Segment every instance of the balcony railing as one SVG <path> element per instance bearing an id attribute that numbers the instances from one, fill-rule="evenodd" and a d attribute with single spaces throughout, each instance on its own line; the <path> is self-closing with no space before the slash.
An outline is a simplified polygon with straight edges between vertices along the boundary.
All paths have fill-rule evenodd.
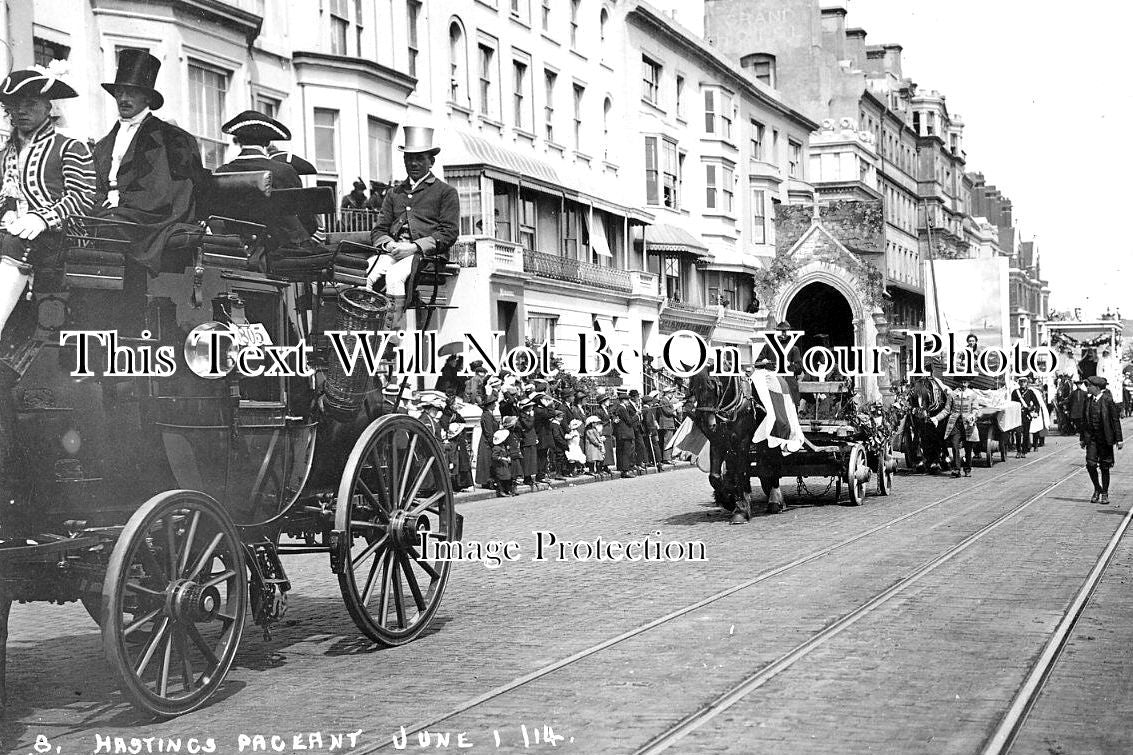
<path id="1" fill-rule="evenodd" d="M 363 210 L 342 210 L 337 213 L 328 214 L 323 216 L 325 230 L 329 233 L 369 233 L 377 222 L 378 215 L 377 211 Z"/>
<path id="2" fill-rule="evenodd" d="M 629 293 L 633 288 L 629 271 L 601 266 L 566 257 L 524 250 L 523 257 L 523 269 L 540 277 L 585 284 L 621 292 Z"/>

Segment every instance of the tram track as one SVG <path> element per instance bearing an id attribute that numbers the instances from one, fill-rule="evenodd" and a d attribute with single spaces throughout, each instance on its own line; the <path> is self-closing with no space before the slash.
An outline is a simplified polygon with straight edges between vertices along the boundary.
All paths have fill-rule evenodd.
<path id="1" fill-rule="evenodd" d="M 1001 755 L 1009 752 L 1025 725 L 1028 717 L 1043 691 L 1055 667 L 1062 656 L 1068 641 L 1084 611 L 1106 571 L 1120 542 L 1133 520 L 1132 506 L 1096 560 L 1031 669 L 1011 701 L 1006 712 L 980 751 L 985 755 Z"/>
<path id="2" fill-rule="evenodd" d="M 511 680 L 430 719 L 405 728 L 404 734 L 411 736 L 423 731 L 435 729 L 442 723 L 622 643 L 642 635 L 773 578 L 823 558 L 950 501 L 984 487 L 1024 469 L 1064 454 L 1077 446 L 1067 446 L 980 481 L 831 544 L 779 565 L 763 571 L 751 578 L 565 657 Z M 1048 485 L 955 546 L 829 625 L 821 632 L 762 669 L 756 674 L 772 673 L 750 689 L 754 689 L 782 671 L 865 614 L 859 614 L 837 629 L 841 622 L 861 611 L 871 612 L 923 576 L 938 567 L 1081 471 L 1079 467 Z M 750 676 L 707 706 L 716 712 L 692 728 L 685 728 L 684 733 L 691 731 L 738 701 L 748 689 L 723 707 L 717 707 L 724 698 L 730 699 L 737 689 L 751 680 Z M 361 753 L 379 752 L 392 747 L 392 740 L 357 750 Z M 645 747 L 655 746 L 674 731 L 675 727 L 650 740 Z M 677 726 L 684 728 L 698 715 L 703 715 L 707 708 L 684 718 Z M 658 749 L 641 749 L 637 752 L 660 752 L 666 745 Z"/>

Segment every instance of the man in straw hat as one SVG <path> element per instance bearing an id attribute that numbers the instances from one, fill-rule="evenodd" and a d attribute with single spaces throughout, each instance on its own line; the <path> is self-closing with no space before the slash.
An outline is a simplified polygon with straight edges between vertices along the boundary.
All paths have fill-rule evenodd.
<path id="1" fill-rule="evenodd" d="M 107 135 L 95 145 L 94 156 L 99 192 L 103 199 L 100 212 L 105 218 L 136 223 L 137 227 L 122 231 L 133 244 L 129 259 L 137 265 L 128 265 L 125 284 L 127 300 L 137 296 L 145 287 L 145 278 L 137 273 L 143 268 L 156 277 L 161 268 L 161 256 L 167 239 L 177 224 L 196 219 L 197 205 L 207 177 L 202 165 L 198 143 L 188 132 L 153 115 L 165 103 L 162 95 L 155 87 L 161 61 L 144 50 L 126 47 L 118 52 L 116 79 L 101 86 L 114 97 L 119 119 Z"/>
<path id="2" fill-rule="evenodd" d="M 216 174 L 256 171 L 267 171 L 271 173 L 271 189 L 302 188 L 302 183 L 295 168 L 281 160 L 273 159 L 267 149 L 270 142 L 291 140 L 291 134 L 284 124 L 257 111 L 246 110 L 222 125 L 222 132 L 231 136 L 241 152 L 235 157 L 215 170 Z M 270 198 L 257 194 L 249 194 L 237 203 L 231 203 L 221 209 L 224 216 L 265 225 L 267 238 L 266 247 L 269 252 L 285 245 L 298 246 L 310 243 L 313 235 L 308 227 L 313 220 L 313 216 L 305 223 L 295 214 L 282 213 Z"/>
<path id="3" fill-rule="evenodd" d="M 72 216 L 86 214 L 93 204 L 96 191 L 92 156 L 84 143 L 56 133 L 52 114 L 52 101 L 77 97 L 76 91 L 48 71 L 23 70 L 10 73 L 0 84 L 0 102 L 14 130 L 0 157 L 0 304 L 0 333 L 28 284 L 33 267 L 47 254 L 59 248 L 64 230 L 75 227 Z"/>
<path id="4" fill-rule="evenodd" d="M 1118 410 L 1108 390 L 1106 378 L 1095 375 L 1086 379 L 1088 397 L 1083 410 L 1080 438 L 1080 444 L 1086 451 L 1086 467 L 1094 487 L 1091 503 L 1109 504 L 1110 470 L 1114 464 L 1114 444 L 1119 449 L 1123 448 L 1123 438 Z"/>
<path id="5" fill-rule="evenodd" d="M 368 274 L 368 280 L 375 289 L 383 289 L 394 301 L 385 329 L 396 330 L 404 328 L 404 312 L 413 292 L 416 267 L 422 254 L 431 255 L 444 254 L 455 242 L 459 234 L 460 207 L 456 189 L 436 177 L 431 171 L 440 148 L 433 145 L 433 128 L 406 126 L 405 130 L 405 144 L 400 147 L 408 178 L 390 189 L 383 200 L 377 221 L 371 233 L 371 244 L 381 250 Z"/>

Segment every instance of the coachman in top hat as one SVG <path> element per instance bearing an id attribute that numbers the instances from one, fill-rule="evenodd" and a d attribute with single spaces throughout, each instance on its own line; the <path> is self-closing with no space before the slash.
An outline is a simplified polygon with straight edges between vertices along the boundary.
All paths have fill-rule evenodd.
<path id="1" fill-rule="evenodd" d="M 404 327 L 404 311 L 413 290 L 413 280 L 421 255 L 444 254 L 458 239 L 460 214 L 458 193 L 455 188 L 437 178 L 431 171 L 439 147 L 433 146 L 433 128 L 405 127 L 405 146 L 400 146 L 408 178 L 390 189 L 383 200 L 376 225 L 371 233 L 371 244 L 381 250 L 368 274 L 368 281 L 376 288 L 381 288 L 383 276 L 385 292 L 393 298 L 392 317 L 386 326 L 389 331 Z"/>
<path id="2" fill-rule="evenodd" d="M 165 103 L 162 94 L 155 88 L 160 61 L 144 50 L 129 48 L 119 51 L 115 81 L 101 84 L 115 99 L 119 120 L 95 146 L 94 155 L 100 195 L 104 198 L 100 212 L 106 218 L 131 222 L 138 225 L 125 231 L 132 247 L 126 282 L 127 294 L 140 283 L 144 289 L 144 277 L 137 274 L 141 268 L 155 276 L 161 269 L 161 254 L 167 239 L 178 223 L 190 222 L 196 218 L 197 201 L 206 177 L 202 166 L 197 140 L 186 131 L 153 115 Z"/>

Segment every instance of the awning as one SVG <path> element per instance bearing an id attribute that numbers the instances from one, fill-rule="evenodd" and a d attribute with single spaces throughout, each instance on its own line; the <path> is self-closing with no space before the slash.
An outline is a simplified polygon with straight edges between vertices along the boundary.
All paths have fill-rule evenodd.
<path id="1" fill-rule="evenodd" d="M 482 171 L 490 177 L 515 183 L 533 184 L 540 185 L 556 193 L 562 193 L 563 185 L 554 169 L 546 163 L 497 145 L 486 139 L 457 131 L 461 143 L 442 153 L 446 176 L 459 175 L 471 167 Z"/>
<path id="2" fill-rule="evenodd" d="M 609 247 L 605 229 L 605 223 L 600 213 L 595 212 L 590 214 L 593 219 L 593 223 L 589 231 L 590 244 L 591 248 L 597 255 L 607 257 L 613 257 Z"/>
<path id="3" fill-rule="evenodd" d="M 702 259 L 713 259 L 707 248 L 702 242 L 689 232 L 679 227 L 667 224 L 656 224 L 645 227 L 645 239 L 648 252 L 653 254 L 666 253 L 680 253 L 689 254 Z"/>

